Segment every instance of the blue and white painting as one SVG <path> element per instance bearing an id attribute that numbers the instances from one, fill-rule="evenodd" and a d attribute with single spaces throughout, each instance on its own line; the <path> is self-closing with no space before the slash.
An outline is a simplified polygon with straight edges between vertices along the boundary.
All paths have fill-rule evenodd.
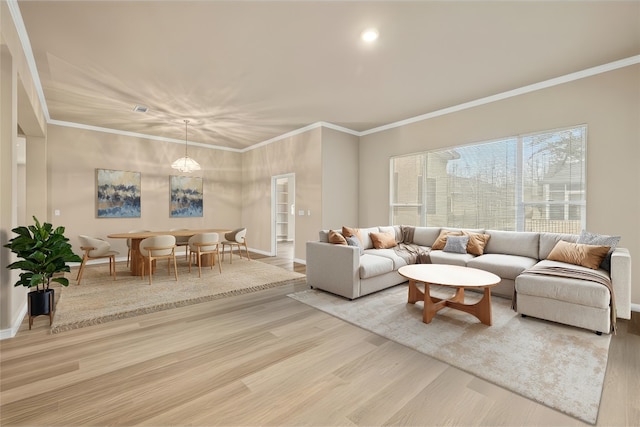
<path id="1" fill-rule="evenodd" d="M 201 177 L 174 176 L 170 176 L 170 217 L 203 217 L 203 182 Z"/>
<path id="2" fill-rule="evenodd" d="M 98 218 L 118 218 L 141 217 L 141 172 L 136 172 L 101 169 L 96 169 L 96 206 Z"/>

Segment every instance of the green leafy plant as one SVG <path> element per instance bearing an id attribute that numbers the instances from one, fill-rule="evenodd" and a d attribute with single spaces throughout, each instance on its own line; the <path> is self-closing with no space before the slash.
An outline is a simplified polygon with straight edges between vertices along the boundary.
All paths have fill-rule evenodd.
<path id="1" fill-rule="evenodd" d="M 71 271 L 68 262 L 82 262 L 81 258 L 73 252 L 72 246 L 68 243 L 69 239 L 64 236 L 65 227 L 60 226 L 54 229 L 52 224 L 46 222 L 41 225 L 34 215 L 35 224 L 27 227 L 23 226 L 11 229 L 17 236 L 11 239 L 8 244 L 4 245 L 21 259 L 10 264 L 6 268 L 23 270 L 14 286 L 36 287 L 36 290 L 47 290 L 52 281 L 65 286 L 69 286 L 69 279 L 62 277 L 52 277 L 57 273 Z"/>

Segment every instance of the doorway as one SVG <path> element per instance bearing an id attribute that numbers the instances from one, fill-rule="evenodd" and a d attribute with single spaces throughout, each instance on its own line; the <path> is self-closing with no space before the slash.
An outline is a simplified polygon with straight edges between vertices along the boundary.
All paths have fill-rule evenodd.
<path id="1" fill-rule="evenodd" d="M 271 253 L 279 257 L 290 259 L 294 259 L 295 237 L 295 174 L 291 173 L 272 177 L 272 230 L 271 234 L 272 238 Z"/>

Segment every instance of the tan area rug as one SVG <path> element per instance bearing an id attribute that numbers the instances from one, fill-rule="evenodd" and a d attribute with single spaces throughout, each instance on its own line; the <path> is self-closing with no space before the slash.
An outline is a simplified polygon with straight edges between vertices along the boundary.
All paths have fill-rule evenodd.
<path id="1" fill-rule="evenodd" d="M 319 290 L 306 290 L 288 296 L 372 332 L 409 347 L 538 402 L 592 424 L 596 424 L 607 363 L 611 335 L 599 336 L 589 331 L 531 318 L 522 318 L 510 308 L 510 300 L 496 297 L 492 298 L 493 326 L 485 326 L 469 314 L 448 308 L 442 309 L 428 326 L 422 322 L 423 303 L 407 304 L 407 285 L 401 285 L 351 301 Z M 479 295 L 470 294 L 466 302 L 479 299 Z M 441 296 L 452 295 L 441 290 Z"/>
<path id="2" fill-rule="evenodd" d="M 306 276 L 255 260 L 237 259 L 231 264 L 224 262 L 221 275 L 216 267 L 212 270 L 208 267 L 202 269 L 202 278 L 198 278 L 197 265 L 190 274 L 184 258 L 178 265 L 178 283 L 174 278 L 173 273 L 168 277 L 165 261 L 159 262 L 157 270 L 153 277 L 153 283 L 150 287 L 147 278 L 134 277 L 127 271 L 122 271 L 125 266 L 118 263 L 117 280 L 113 281 L 109 274 L 108 265 L 89 266 L 85 269 L 81 285 L 76 285 L 77 267 L 70 272 L 70 285 L 55 291 L 60 293 L 51 330 L 54 333 L 157 311 L 208 301 L 219 298 L 247 293 L 306 280 Z"/>

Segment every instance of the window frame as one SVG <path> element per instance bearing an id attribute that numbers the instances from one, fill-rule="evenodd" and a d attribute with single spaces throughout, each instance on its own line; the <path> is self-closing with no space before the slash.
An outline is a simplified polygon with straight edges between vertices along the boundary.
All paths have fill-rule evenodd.
<path id="1" fill-rule="evenodd" d="M 535 223 L 532 219 L 527 226 L 526 212 L 528 207 L 537 206 L 544 206 L 545 217 L 542 221 L 548 221 L 548 228 L 553 221 L 572 221 L 570 216 L 575 215 L 576 209 L 580 216 L 580 229 L 585 229 L 587 217 L 587 182 L 588 124 L 577 125 L 533 132 L 444 148 L 423 151 L 389 157 L 389 224 L 396 224 L 396 208 L 416 208 L 418 217 L 417 226 L 429 226 L 429 217 L 437 207 L 431 207 L 427 206 L 428 199 L 432 199 L 428 191 L 430 178 L 437 189 L 438 182 L 437 178 L 429 177 L 428 171 L 429 159 L 427 155 L 492 143 L 516 141 L 515 166 L 516 175 L 514 183 L 515 205 L 515 211 L 514 226 L 516 231 L 524 231 Z M 580 189 L 574 190 L 571 176 L 565 185 L 564 194 L 564 200 L 555 200 L 527 201 L 525 195 L 525 139 L 552 134 L 561 137 L 561 133 L 579 129 L 582 137 L 581 145 L 580 168 Z M 418 203 L 402 203 L 394 202 L 397 197 L 396 187 L 398 186 L 394 161 L 398 159 L 423 155 L 421 175 L 422 182 L 419 186 L 421 194 L 417 195 Z M 561 220 L 551 220 L 549 213 L 550 209 L 554 206 L 564 206 Z M 583 193 L 582 199 L 576 200 L 571 196 Z M 551 186 L 551 184 L 543 184 L 538 181 L 535 185 L 544 185 Z M 548 232 L 559 232 L 550 228 Z M 451 199 L 450 192 L 446 198 Z"/>

